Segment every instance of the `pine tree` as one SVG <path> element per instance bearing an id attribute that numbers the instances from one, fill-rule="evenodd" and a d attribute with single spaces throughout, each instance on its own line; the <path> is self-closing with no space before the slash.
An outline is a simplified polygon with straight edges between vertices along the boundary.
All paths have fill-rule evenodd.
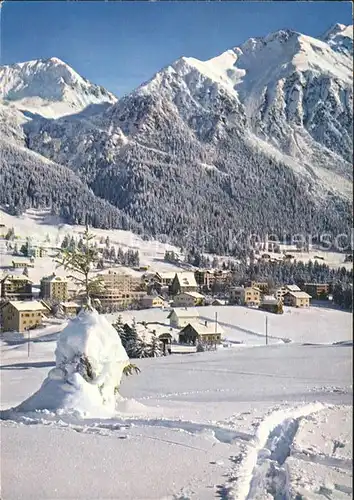
<path id="1" fill-rule="evenodd" d="M 24 256 L 28 256 L 28 243 L 26 243 L 22 245 L 20 249 L 20 254 L 21 252 Z"/>
<path id="2" fill-rule="evenodd" d="M 76 242 L 73 236 L 71 236 L 68 246 L 68 249 L 72 251 L 74 251 L 76 247 Z"/>
<path id="3" fill-rule="evenodd" d="M 116 261 L 118 264 L 123 264 L 124 262 L 124 253 L 121 247 L 119 247 L 117 252 L 117 256 Z"/>
<path id="4" fill-rule="evenodd" d="M 151 348 L 150 344 L 146 341 L 145 337 L 140 338 L 139 336 L 135 344 L 134 351 L 134 358 L 144 358 L 151 357 Z"/>
<path id="5" fill-rule="evenodd" d="M 116 329 L 119 336 L 121 340 L 123 346 L 126 350 L 127 340 L 127 334 L 125 330 L 124 331 L 124 326 L 121 315 L 119 315 L 116 322 L 112 326 Z"/>
<path id="6" fill-rule="evenodd" d="M 5 237 L 6 241 L 7 240 L 13 241 L 15 238 L 15 232 L 13 227 L 9 229 Z"/>
<path id="7" fill-rule="evenodd" d="M 115 261 L 116 259 L 116 250 L 114 246 L 111 246 L 109 253 L 109 256 L 110 260 Z"/>
<path id="8" fill-rule="evenodd" d="M 83 239 L 84 248 L 81 250 L 74 248 L 67 248 L 62 250 L 60 254 L 56 257 L 57 267 L 61 266 L 65 269 L 77 273 L 77 276 L 72 275 L 68 277 L 82 287 L 87 307 L 90 308 L 91 300 L 90 296 L 93 293 L 101 290 L 103 285 L 101 277 L 90 277 L 92 267 L 97 263 L 98 259 L 97 251 L 91 243 L 95 236 L 89 233 L 88 226 L 86 226 Z"/>
<path id="9" fill-rule="evenodd" d="M 102 258 L 99 258 L 98 262 L 97 260 L 96 268 L 100 270 L 103 270 L 104 268 L 104 262 Z"/>
<path id="10" fill-rule="evenodd" d="M 65 235 L 61 244 L 61 248 L 63 249 L 67 249 L 69 245 L 69 239 L 68 235 Z"/>
<path id="11" fill-rule="evenodd" d="M 152 335 L 151 340 L 148 347 L 148 352 L 150 357 L 159 357 L 164 355 L 164 353 L 162 343 L 158 338 L 155 331 L 153 331 Z"/>
<path id="12" fill-rule="evenodd" d="M 139 337 L 137 331 L 135 319 L 133 319 L 132 325 L 124 325 L 123 327 L 125 334 L 124 338 L 125 340 L 125 345 L 123 345 L 127 353 L 130 358 L 134 358 L 138 356 L 136 355 L 137 349 L 137 344 L 139 340 Z"/>
<path id="13" fill-rule="evenodd" d="M 25 267 L 22 274 L 28 277 L 29 275 L 28 267 L 26 265 Z"/>

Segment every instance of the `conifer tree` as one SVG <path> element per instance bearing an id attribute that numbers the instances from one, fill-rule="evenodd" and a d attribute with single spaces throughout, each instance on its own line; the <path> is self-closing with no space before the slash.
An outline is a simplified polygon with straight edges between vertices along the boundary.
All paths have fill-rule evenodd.
<path id="1" fill-rule="evenodd" d="M 94 235 L 90 234 L 87 225 L 83 237 L 83 247 L 81 250 L 70 245 L 68 248 L 62 249 L 61 253 L 56 257 L 57 267 L 61 266 L 65 269 L 76 273 L 76 275 L 70 275 L 69 278 L 72 278 L 74 282 L 80 286 L 83 291 L 87 308 L 91 308 L 91 294 L 101 290 L 103 286 L 102 279 L 101 277 L 90 277 L 93 266 L 98 262 L 98 253 L 92 243 Z"/>
<path id="2" fill-rule="evenodd" d="M 153 331 L 151 339 L 149 346 L 148 351 L 150 357 L 159 357 L 164 355 L 162 343 L 158 338 L 155 331 Z"/>

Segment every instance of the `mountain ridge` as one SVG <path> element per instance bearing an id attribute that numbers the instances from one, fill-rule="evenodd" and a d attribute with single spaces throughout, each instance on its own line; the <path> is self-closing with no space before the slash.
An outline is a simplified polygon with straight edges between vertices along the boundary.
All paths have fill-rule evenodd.
<path id="1" fill-rule="evenodd" d="M 23 125 L 27 146 L 47 158 L 70 169 L 101 199 L 105 199 L 152 235 L 164 234 L 185 244 L 191 238 L 213 250 L 226 251 L 229 230 L 236 233 L 246 227 L 254 231 L 314 232 L 325 230 L 344 232 L 351 228 L 352 152 L 352 85 L 351 62 L 343 39 L 348 40 L 347 27 L 335 26 L 325 34 L 330 43 L 288 30 L 281 30 L 260 39 L 252 39 L 207 61 L 183 57 L 163 69 L 128 95 L 89 115 L 82 112 L 52 120 L 39 119 L 27 120 Z"/>

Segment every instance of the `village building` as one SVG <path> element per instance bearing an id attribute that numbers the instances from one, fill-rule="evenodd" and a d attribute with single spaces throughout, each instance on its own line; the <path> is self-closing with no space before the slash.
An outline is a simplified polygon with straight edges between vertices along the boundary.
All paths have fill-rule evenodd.
<path id="1" fill-rule="evenodd" d="M 303 287 L 303 291 L 304 291 L 310 295 L 313 299 L 318 300 L 327 300 L 330 293 L 330 285 L 327 283 L 305 283 Z"/>
<path id="2" fill-rule="evenodd" d="M 244 305 L 251 306 L 255 306 L 259 305 L 261 298 L 261 290 L 256 287 L 232 287 L 230 290 L 229 300 L 231 304 Z"/>
<path id="3" fill-rule="evenodd" d="M 209 291 L 218 286 L 223 287 L 227 285 L 231 280 L 232 275 L 232 271 L 228 270 L 221 270 L 199 269 L 194 272 L 196 282 L 200 289 L 204 290 Z"/>
<path id="4" fill-rule="evenodd" d="M 172 342 L 172 336 L 171 334 L 166 332 L 159 335 L 158 337 L 161 342 L 163 347 L 163 351 L 164 355 L 171 354 L 172 350 L 171 348 Z"/>
<path id="5" fill-rule="evenodd" d="M 12 267 L 15 269 L 25 269 L 26 267 L 29 268 L 34 268 L 34 263 L 29 260 L 22 260 L 16 261 L 18 260 L 13 260 L 12 263 Z"/>
<path id="6" fill-rule="evenodd" d="M 274 292 L 274 296 L 279 300 L 283 300 L 284 296 L 289 292 L 299 292 L 302 290 L 296 285 L 284 285 L 286 286 L 278 287 Z"/>
<path id="7" fill-rule="evenodd" d="M 27 330 L 34 328 L 42 323 L 43 318 L 50 313 L 45 304 L 39 301 L 8 301 L 2 308 L 2 331 L 14 331 L 23 333 Z"/>
<path id="8" fill-rule="evenodd" d="M 80 303 L 72 301 L 68 301 L 64 302 L 60 302 L 60 308 L 61 308 L 64 315 L 70 317 L 76 316 L 79 312 L 81 310 L 82 306 Z"/>
<path id="9" fill-rule="evenodd" d="M 171 295 L 176 295 L 180 293 L 191 292 L 198 292 L 198 285 L 195 279 L 194 272 L 182 272 L 180 273 L 176 273 L 174 278 L 171 283 L 170 290 Z"/>
<path id="10" fill-rule="evenodd" d="M 27 257 L 40 258 L 44 257 L 47 255 L 47 251 L 45 248 L 36 246 L 29 246 L 27 250 Z"/>
<path id="11" fill-rule="evenodd" d="M 161 292 L 169 293 L 169 289 L 172 283 L 172 282 L 176 275 L 176 272 L 156 272 L 153 279 L 158 293 L 163 293 Z"/>
<path id="12" fill-rule="evenodd" d="M 309 307 L 310 303 L 311 296 L 305 292 L 301 291 L 297 291 L 293 292 L 289 291 L 283 297 L 283 301 L 284 305 L 289 306 L 296 307 L 300 307 L 304 308 Z"/>
<path id="13" fill-rule="evenodd" d="M 197 321 L 199 317 L 199 313 L 196 310 L 184 308 L 185 309 L 173 309 L 166 318 L 170 320 L 170 328 L 181 328 L 187 325 L 188 323 Z"/>
<path id="14" fill-rule="evenodd" d="M 203 295 L 198 292 L 183 292 L 185 293 L 181 293 L 174 296 L 173 305 L 175 307 L 188 307 L 203 306 L 205 301 L 205 299 L 204 295 Z"/>
<path id="15" fill-rule="evenodd" d="M 44 299 L 48 299 L 59 302 L 68 300 L 68 280 L 53 273 L 52 275 L 42 278 L 40 284 L 40 296 Z"/>
<path id="16" fill-rule="evenodd" d="M 220 299 L 214 299 L 211 304 L 211 305 L 216 306 L 222 306 L 226 305 L 226 300 Z"/>
<path id="17" fill-rule="evenodd" d="M 103 273 L 99 275 L 102 280 L 102 290 L 92 293 L 92 299 L 98 300 L 102 309 L 112 308 L 124 309 L 132 305 L 138 306 L 144 296 L 146 296 L 146 284 L 140 276 L 135 276 L 128 274 L 110 271 L 107 273 Z"/>
<path id="18" fill-rule="evenodd" d="M 282 300 L 278 299 L 273 296 L 263 296 L 259 305 L 259 309 L 260 309 L 267 312 L 278 314 L 282 314 L 283 312 L 283 307 Z"/>
<path id="19" fill-rule="evenodd" d="M 164 298 L 160 296 L 148 295 L 144 295 L 141 300 L 140 305 L 141 303 L 142 308 L 159 308 L 163 307 L 165 303 Z"/>
<path id="20" fill-rule="evenodd" d="M 194 321 L 192 321 L 182 328 L 179 334 L 179 342 L 183 344 L 191 344 L 195 345 L 198 340 L 207 343 L 214 344 L 218 344 L 221 342 L 221 338 L 223 331 L 221 327 L 216 323 L 208 323 L 206 320 L 205 323 L 201 323 Z"/>
<path id="21" fill-rule="evenodd" d="M 27 276 L 23 275 L 6 275 L 1 281 L 1 297 L 5 299 L 14 300 L 30 300 L 33 298 L 32 287 L 32 282 Z"/>
<path id="22" fill-rule="evenodd" d="M 269 284 L 266 282 L 259 282 L 251 280 L 249 280 L 244 283 L 244 286 L 250 288 L 254 288 L 254 287 L 260 290 L 262 293 L 267 294 L 269 293 Z"/>

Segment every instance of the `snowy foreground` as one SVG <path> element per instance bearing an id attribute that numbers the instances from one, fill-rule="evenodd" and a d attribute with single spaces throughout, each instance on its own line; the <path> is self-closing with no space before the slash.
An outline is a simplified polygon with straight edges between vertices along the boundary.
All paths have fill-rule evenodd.
<path id="1" fill-rule="evenodd" d="M 31 342 L 29 358 L 26 344 L 18 340 L 2 340 L 1 347 L 1 417 L 1 498 L 5 500 L 72 499 L 84 500 L 111 499 L 149 500 L 198 499 L 267 499 L 316 498 L 352 499 L 351 473 L 352 465 L 352 388 L 351 384 L 352 350 L 351 343 L 306 345 L 298 343 L 279 343 L 266 346 L 236 346 L 212 352 L 138 360 L 141 374 L 122 379 L 116 407 L 113 411 L 109 393 L 119 380 L 126 359 L 102 315 L 92 322 L 80 319 L 70 322 L 57 343 L 58 334 L 53 333 Z M 88 393 L 86 386 L 70 369 L 74 345 L 86 353 L 91 353 L 96 380 Z M 93 344 L 81 336 L 95 324 L 102 327 Z M 48 391 L 48 381 L 60 388 L 62 397 L 51 399 L 53 392 Z M 104 349 L 102 330 L 107 331 L 107 338 L 116 351 Z M 104 403 L 93 387 L 102 388 L 103 383 Z M 79 326 L 83 329 L 78 337 L 72 334 Z M 109 410 L 105 415 L 98 411 L 104 407 Z M 58 374 L 58 365 L 66 367 Z"/>

